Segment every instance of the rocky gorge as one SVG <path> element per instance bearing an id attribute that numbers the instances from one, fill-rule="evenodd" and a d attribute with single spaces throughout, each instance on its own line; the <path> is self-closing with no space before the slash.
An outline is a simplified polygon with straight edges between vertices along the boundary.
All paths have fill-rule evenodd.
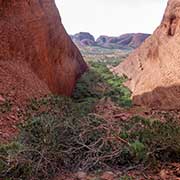
<path id="1" fill-rule="evenodd" d="M 127 77 L 128 81 L 124 84 L 132 90 L 132 95 L 134 104 L 138 105 L 142 105 L 154 108 L 169 109 L 180 109 L 180 78 L 179 80 L 180 74 L 179 54 L 180 28 L 179 18 L 180 16 L 180 0 L 169 0 L 166 10 L 161 23 L 152 35 L 136 50 L 123 62 L 119 66 L 114 69 L 114 72 L 121 76 L 123 75 Z"/>

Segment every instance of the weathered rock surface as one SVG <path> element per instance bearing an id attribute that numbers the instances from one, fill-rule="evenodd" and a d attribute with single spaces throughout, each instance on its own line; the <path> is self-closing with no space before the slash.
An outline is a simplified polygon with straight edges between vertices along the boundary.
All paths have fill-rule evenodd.
<path id="1" fill-rule="evenodd" d="M 155 108 L 169 109 L 180 108 L 180 0 L 169 0 L 168 5 L 161 23 L 159 27 L 155 31 L 152 36 L 147 39 L 140 48 L 136 50 L 122 63 L 117 67 L 113 70 L 118 74 L 127 76 L 128 78 L 126 85 L 131 89 L 133 98 L 134 104 L 138 105 L 142 105 L 149 106 Z"/>
<path id="2" fill-rule="evenodd" d="M 0 94 L 10 95 L 17 100 L 24 100 L 36 96 L 40 96 L 51 92 L 55 94 L 71 95 L 76 82 L 76 81 L 87 68 L 87 67 L 80 53 L 67 34 L 61 22 L 60 16 L 55 4 L 54 0 L 17 0 L 19 1 L 11 0 L 1 0 L 0 3 Z"/>

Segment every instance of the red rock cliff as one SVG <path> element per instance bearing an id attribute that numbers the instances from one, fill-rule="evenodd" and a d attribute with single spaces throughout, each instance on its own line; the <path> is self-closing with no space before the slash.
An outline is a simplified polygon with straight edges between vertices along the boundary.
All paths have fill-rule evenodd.
<path id="1" fill-rule="evenodd" d="M 159 27 L 155 31 L 151 37 L 147 39 L 143 45 L 138 49 L 133 52 L 127 59 L 116 68 L 115 67 L 115 72 L 121 75 L 123 74 L 127 76 L 129 80 L 127 81 L 126 85 L 131 89 L 133 98 L 134 104 L 138 105 L 142 105 L 149 106 L 155 108 L 169 109 L 180 108 L 180 0 L 169 0 L 167 8 L 165 14 L 161 23 Z"/>
<path id="2" fill-rule="evenodd" d="M 87 67 L 80 53 L 67 34 L 61 22 L 60 16 L 55 4 L 54 0 L 0 0 L 0 94 L 4 96 L 6 94 L 22 99 L 30 98 L 34 96 L 42 95 L 51 92 L 55 94 L 71 95 L 76 82 L 76 81 L 87 68 Z"/>

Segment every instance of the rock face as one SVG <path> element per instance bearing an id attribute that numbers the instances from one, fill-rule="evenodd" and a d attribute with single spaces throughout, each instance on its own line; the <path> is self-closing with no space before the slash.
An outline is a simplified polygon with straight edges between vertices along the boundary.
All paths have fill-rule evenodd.
<path id="1" fill-rule="evenodd" d="M 80 53 L 67 34 L 61 22 L 58 10 L 56 7 L 54 0 L 17 0 L 19 1 L 11 0 L 1 0 L 0 3 L 0 67 L 0 94 L 7 94 L 19 99 L 24 99 L 46 94 L 50 92 L 56 94 L 71 95 L 76 82 L 76 81 L 87 68 L 87 67 Z"/>
<path id="2" fill-rule="evenodd" d="M 131 89 L 133 98 L 134 104 L 138 105 L 142 105 L 149 106 L 154 108 L 171 109 L 180 109 L 180 0 L 169 0 L 168 5 L 161 23 L 159 27 L 155 31 L 152 36 L 147 39 L 140 48 L 136 50 L 122 63 L 116 68 L 113 70 L 118 74 L 127 76 L 128 78 L 126 85 Z"/>

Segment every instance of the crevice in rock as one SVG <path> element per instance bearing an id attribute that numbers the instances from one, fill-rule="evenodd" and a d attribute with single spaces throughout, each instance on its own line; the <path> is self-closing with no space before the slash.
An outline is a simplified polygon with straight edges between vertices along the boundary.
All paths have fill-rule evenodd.
<path id="1" fill-rule="evenodd" d="M 170 36 L 174 36 L 175 34 L 177 23 L 176 21 L 177 19 L 175 15 L 172 15 L 170 18 L 169 24 L 168 35 Z"/>
<path id="2" fill-rule="evenodd" d="M 142 62 L 141 63 L 140 59 L 138 59 L 139 67 L 142 72 L 144 70 Z"/>

